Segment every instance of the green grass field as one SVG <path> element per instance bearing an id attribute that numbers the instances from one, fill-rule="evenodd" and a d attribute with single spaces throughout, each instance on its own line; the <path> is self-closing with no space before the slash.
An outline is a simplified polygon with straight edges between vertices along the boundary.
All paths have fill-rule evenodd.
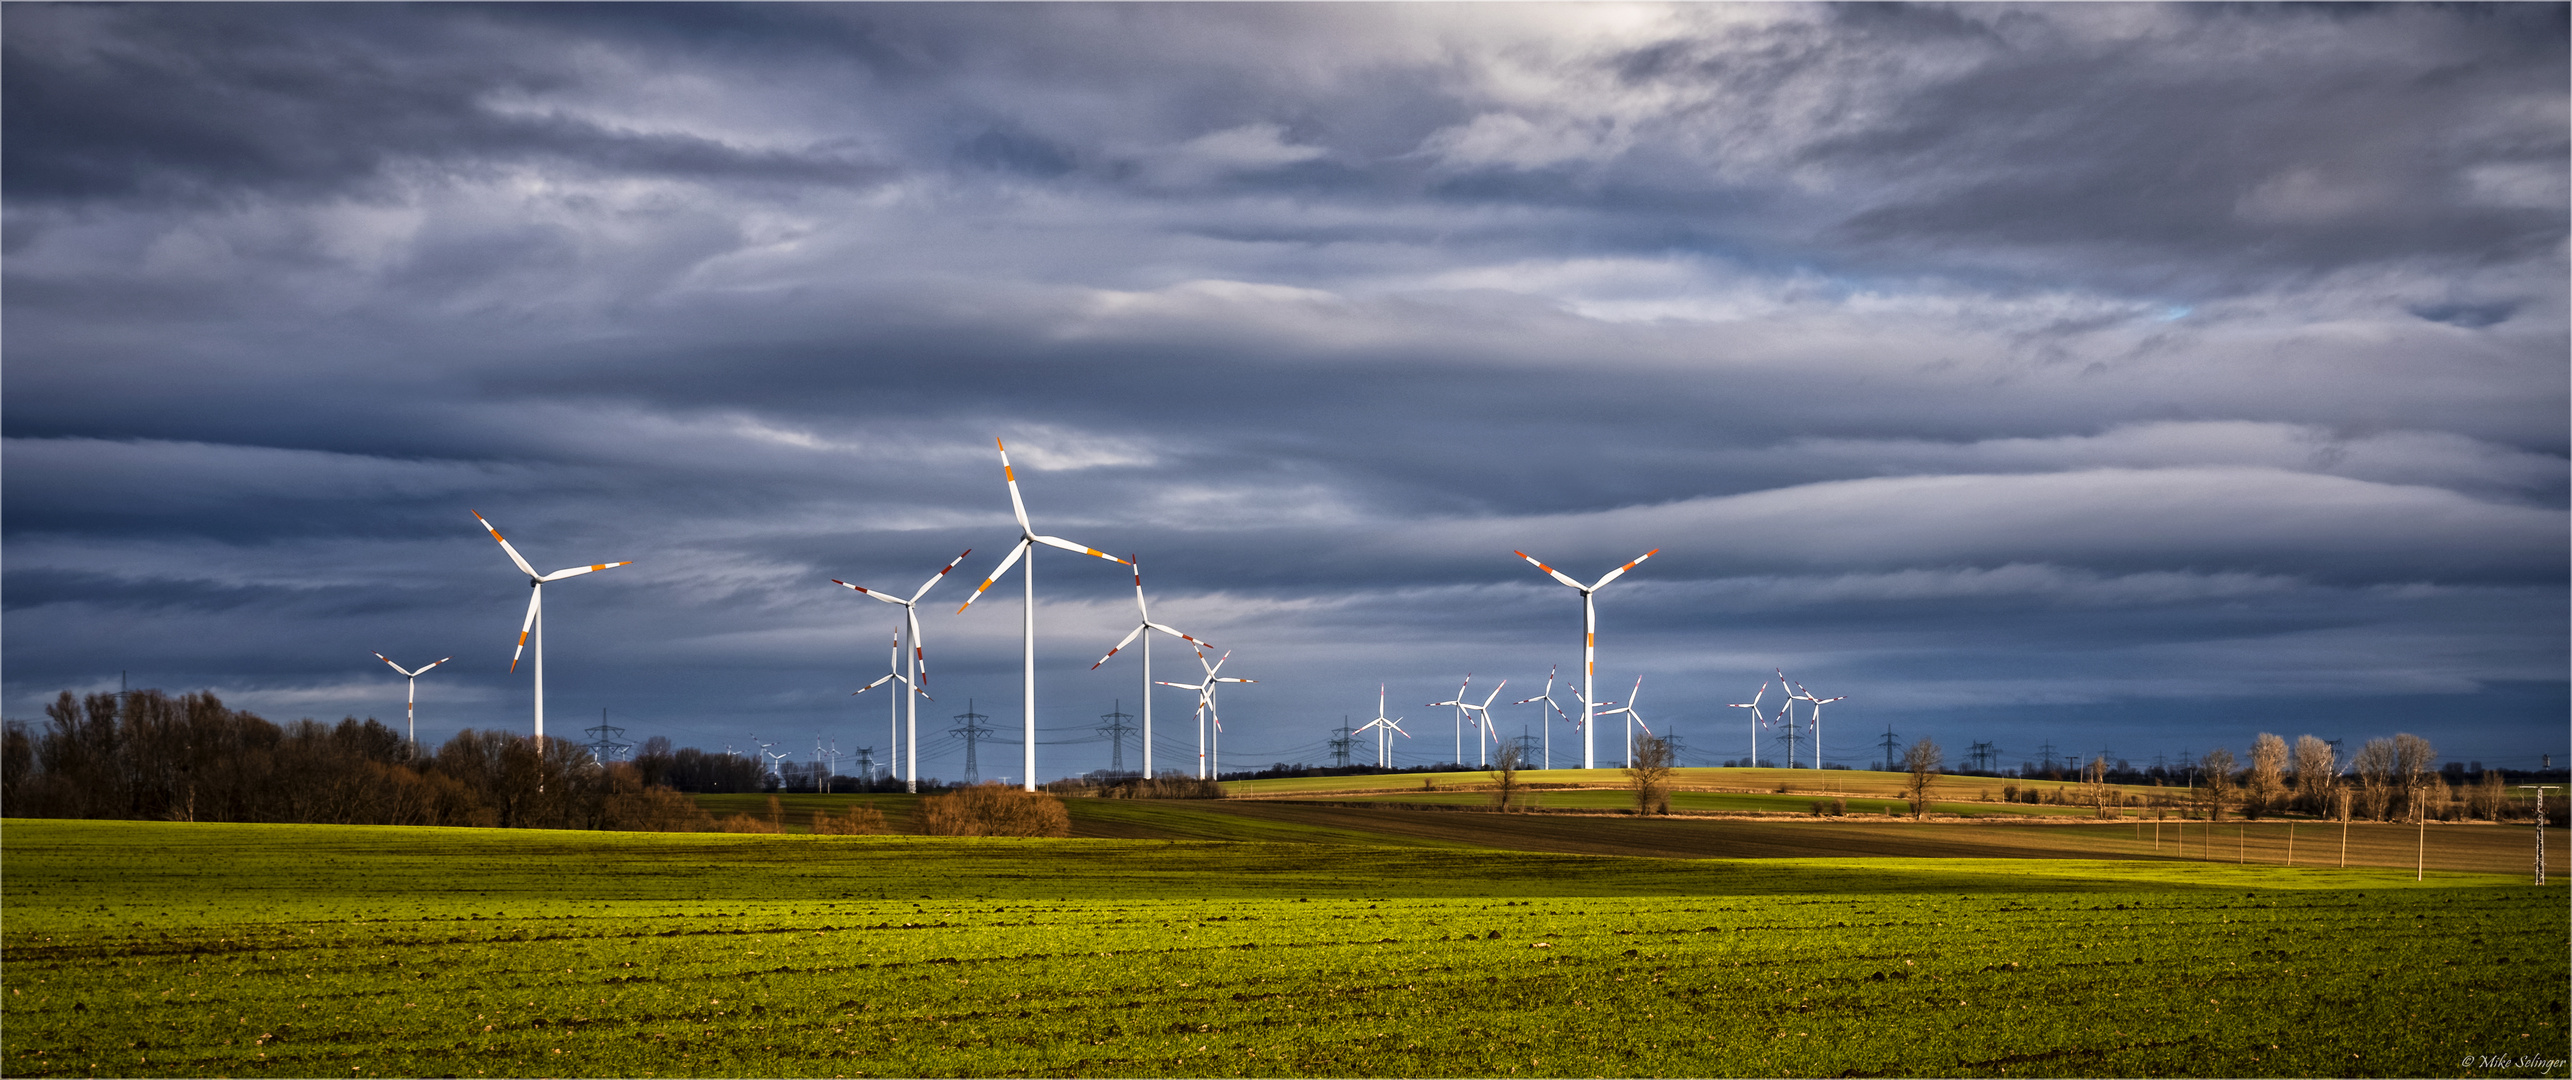
<path id="1" fill-rule="evenodd" d="M 0 1071 L 8 1075 L 2563 1075 L 2566 893 L 2516 876 L 2274 867 L 2178 860 L 1900 859 L 1683 860 L 1349 843 L 632 834 L 12 820 L 0 826 Z M 1308 830 L 1325 826 L 1244 818 L 1248 827 Z"/>

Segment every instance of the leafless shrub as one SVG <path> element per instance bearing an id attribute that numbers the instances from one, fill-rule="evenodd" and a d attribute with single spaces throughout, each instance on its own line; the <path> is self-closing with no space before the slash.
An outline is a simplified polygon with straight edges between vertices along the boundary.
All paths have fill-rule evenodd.
<path id="1" fill-rule="evenodd" d="M 919 804 L 919 824 L 926 835 L 969 836 L 1061 837 L 1069 835 L 1068 813 L 1060 799 L 1048 794 L 1022 791 L 995 784 L 982 784 L 923 799 Z"/>
<path id="2" fill-rule="evenodd" d="M 817 814 L 813 820 L 811 832 L 822 835 L 884 835 L 892 832 L 883 813 L 873 807 L 860 803 L 852 803 L 839 815 Z"/>

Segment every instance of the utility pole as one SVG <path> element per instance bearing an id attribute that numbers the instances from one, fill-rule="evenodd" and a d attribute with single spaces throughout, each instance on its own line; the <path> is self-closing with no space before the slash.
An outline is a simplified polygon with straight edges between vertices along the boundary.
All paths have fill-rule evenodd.
<path id="1" fill-rule="evenodd" d="M 2544 833 L 2546 822 L 2544 807 L 2545 792 L 2554 789 L 2554 785 L 2518 785 L 2523 789 L 2534 789 L 2537 793 L 2535 803 L 2537 838 L 2534 884 L 2545 884 L 2545 838 Z"/>
<path id="2" fill-rule="evenodd" d="M 1100 716 L 1104 723 L 1097 729 L 1100 733 L 1110 735 L 1112 747 L 1111 773 L 1121 778 L 1126 773 L 1123 754 L 1123 744 L 1126 734 L 1136 730 L 1129 722 L 1134 717 L 1121 711 L 1121 699 L 1117 699 L 1115 707 L 1116 711 Z"/>
<path id="3" fill-rule="evenodd" d="M 960 722 L 958 726 L 951 729 L 951 733 L 963 739 L 966 747 L 963 782 L 969 786 L 979 782 L 977 755 L 977 745 L 979 740 L 990 735 L 995 730 L 980 723 L 990 717 L 973 711 L 972 699 L 968 698 L 968 712 L 952 717 Z"/>

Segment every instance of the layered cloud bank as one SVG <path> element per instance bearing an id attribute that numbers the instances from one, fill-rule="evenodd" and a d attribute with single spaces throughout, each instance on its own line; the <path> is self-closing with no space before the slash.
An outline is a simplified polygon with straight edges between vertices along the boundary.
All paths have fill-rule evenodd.
<path id="1" fill-rule="evenodd" d="M 1517 687 L 1577 658 L 1578 603 L 1510 554 L 1523 549 L 1586 579 L 1654 547 L 1662 553 L 1602 595 L 1602 674 L 1715 758 L 1739 755 L 1738 702 L 1773 668 L 1838 694 L 1825 757 L 1862 765 L 1884 726 L 1945 741 L 2108 746 L 2139 761 L 2280 726 L 2351 739 L 2413 729 L 2458 757 L 2527 766 L 2566 749 L 2566 26 L 2562 7 L 950 6 L 920 7 L 13 7 L 5 49 L 5 708 L 25 719 L 59 688 L 207 687 L 279 715 L 390 714 L 400 691 L 366 653 L 461 657 L 422 691 L 424 730 L 525 723 L 528 686 L 505 669 L 524 587 L 465 511 L 490 515 L 540 564 L 636 559 L 553 597 L 549 710 L 694 742 L 880 742 L 880 705 L 846 695 L 880 666 L 890 615 L 826 579 L 907 588 L 969 546 L 955 604 L 1015 539 L 991 439 L 1007 438 L 1039 529 L 1144 559 L 1157 616 L 1235 650 L 1225 749 L 1232 761 L 1321 760 L 1327 731 L 1389 681 L 1398 702 L 1442 699 L 1467 670 Z M 1132 670 L 1085 670 L 1127 626 L 1129 578 L 1069 557 L 1040 559 L 1040 717 L 1063 773 L 1105 764 L 1092 719 L 1139 692 Z M 927 623 L 941 717 L 974 703 L 1017 728 L 1015 582 L 1006 595 Z M 1403 760 L 1445 758 L 1450 742 L 1422 734 Z"/>

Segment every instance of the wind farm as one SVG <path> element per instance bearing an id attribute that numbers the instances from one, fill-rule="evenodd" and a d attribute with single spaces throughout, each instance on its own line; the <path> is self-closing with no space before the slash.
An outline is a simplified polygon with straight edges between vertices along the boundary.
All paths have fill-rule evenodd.
<path id="1" fill-rule="evenodd" d="M 1629 4 L 10 4 L 0 309 L 0 1076 L 2566 1077 L 2572 761 L 2572 242 L 2572 7 L 2538 4 Z"/>

